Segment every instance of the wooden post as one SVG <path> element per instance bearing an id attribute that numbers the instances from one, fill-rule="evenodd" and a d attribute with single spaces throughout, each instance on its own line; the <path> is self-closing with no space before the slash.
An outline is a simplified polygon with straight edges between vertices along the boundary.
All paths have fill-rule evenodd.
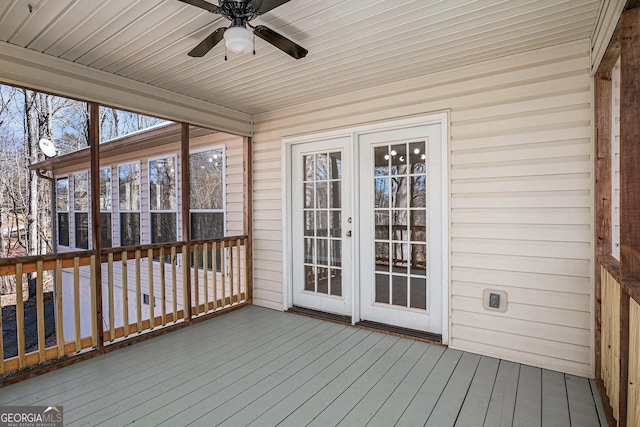
<path id="1" fill-rule="evenodd" d="M 640 8 L 623 12 L 620 22 L 621 78 L 620 164 L 620 168 L 621 224 L 620 235 L 621 281 L 640 279 L 640 187 L 638 183 L 640 179 L 640 127 L 640 81 L 638 77 L 640 73 Z M 627 404 L 629 353 L 629 295 L 623 291 L 621 295 L 620 326 L 620 392 L 619 425 L 627 425 Z"/>
<path id="2" fill-rule="evenodd" d="M 190 255 L 189 257 L 191 235 L 190 234 L 190 183 L 189 160 L 189 123 L 182 123 L 181 134 L 181 170 L 182 220 L 182 240 L 186 242 L 187 253 L 183 253 L 183 276 L 185 295 L 183 295 L 184 315 L 185 320 L 190 324 L 192 315 L 191 310 L 192 301 L 191 294 L 191 278 Z"/>
<path id="3" fill-rule="evenodd" d="M 596 221 L 595 228 L 595 257 L 610 254 L 612 237 L 611 229 L 611 203 L 612 199 L 611 190 L 611 133 L 612 125 L 611 121 L 612 95 L 611 68 L 606 71 L 598 72 L 595 77 L 595 210 Z M 595 352 L 595 370 L 596 378 L 601 378 L 601 334 L 602 321 L 601 266 L 596 262 L 595 269 Z"/>
<path id="4" fill-rule="evenodd" d="M 102 278 L 101 274 L 102 270 L 101 247 L 100 206 L 99 200 L 100 192 L 100 158 L 99 151 L 100 137 L 99 114 L 99 104 L 91 101 L 90 108 L 89 143 L 90 147 L 90 192 L 92 247 L 96 254 L 96 258 L 95 271 L 90 272 L 94 276 L 95 292 L 95 311 L 93 315 L 98 328 L 96 347 L 100 354 L 104 352 L 102 286 Z"/>
<path id="5" fill-rule="evenodd" d="M 244 213 L 243 211 L 244 234 L 247 235 L 245 266 L 246 272 L 245 276 L 246 288 L 246 296 L 247 302 L 251 302 L 253 297 L 253 268 L 252 233 L 253 229 L 252 190 L 252 137 L 245 137 L 243 145 L 243 174 L 244 178 L 243 187 L 243 195 Z"/>

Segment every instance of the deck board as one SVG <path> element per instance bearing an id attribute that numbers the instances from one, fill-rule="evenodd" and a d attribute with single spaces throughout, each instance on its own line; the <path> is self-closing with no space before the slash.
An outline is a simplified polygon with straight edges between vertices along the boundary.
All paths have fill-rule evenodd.
<path id="1" fill-rule="evenodd" d="M 546 370 L 317 319 L 249 306 L 210 320 L 37 377 L 0 389 L 0 405 L 60 405 L 64 407 L 65 425 L 183 425 L 266 426 L 333 425 L 356 426 L 423 425 L 448 426 L 572 425 L 589 426 L 607 425 L 596 389 L 588 379 Z"/>
<path id="2" fill-rule="evenodd" d="M 570 425 L 570 421 L 566 387 L 564 374 L 554 371 L 542 370 L 542 425 L 552 427 L 561 427 Z"/>
<path id="3" fill-rule="evenodd" d="M 524 365 L 521 366 L 515 405 L 513 423 L 513 427 L 536 427 L 541 425 L 542 401 L 542 386 L 541 369 L 534 367 Z"/>
<path id="4" fill-rule="evenodd" d="M 457 425 L 472 427 L 483 427 L 495 381 L 500 361 L 501 360 L 485 356 L 482 356 L 466 397 L 462 405 L 456 421 Z"/>
<path id="5" fill-rule="evenodd" d="M 495 382 L 489 405 L 485 419 L 485 426 L 505 427 L 513 425 L 513 416 L 515 408 L 515 402 L 520 370 L 521 365 L 512 362 L 501 360 Z"/>

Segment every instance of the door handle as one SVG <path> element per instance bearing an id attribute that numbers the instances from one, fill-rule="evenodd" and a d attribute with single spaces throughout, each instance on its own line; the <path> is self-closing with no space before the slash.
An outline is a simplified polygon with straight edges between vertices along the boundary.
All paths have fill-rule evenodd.
<path id="1" fill-rule="evenodd" d="M 350 230 L 346 232 L 346 236 L 349 237 L 353 236 L 352 235 L 352 231 Z"/>

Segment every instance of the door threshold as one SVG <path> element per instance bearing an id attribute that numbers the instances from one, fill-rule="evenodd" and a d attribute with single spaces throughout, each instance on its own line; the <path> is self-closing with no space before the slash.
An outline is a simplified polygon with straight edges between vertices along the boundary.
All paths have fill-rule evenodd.
<path id="1" fill-rule="evenodd" d="M 432 343 L 441 344 L 442 342 L 442 335 L 413 329 L 395 326 L 371 321 L 364 320 L 356 323 L 357 326 L 367 329 L 370 329 L 395 335 L 422 340 Z"/>
<path id="2" fill-rule="evenodd" d="M 292 306 L 286 311 L 293 313 L 307 316 L 339 323 L 351 325 L 352 324 L 352 320 L 350 316 L 340 315 L 302 307 L 296 306 Z"/>

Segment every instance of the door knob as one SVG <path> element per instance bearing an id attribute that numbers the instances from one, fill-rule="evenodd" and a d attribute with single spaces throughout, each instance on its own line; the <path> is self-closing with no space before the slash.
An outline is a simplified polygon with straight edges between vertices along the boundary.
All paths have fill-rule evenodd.
<path id="1" fill-rule="evenodd" d="M 352 231 L 350 230 L 346 232 L 346 236 L 349 237 L 353 236 L 352 235 Z"/>

